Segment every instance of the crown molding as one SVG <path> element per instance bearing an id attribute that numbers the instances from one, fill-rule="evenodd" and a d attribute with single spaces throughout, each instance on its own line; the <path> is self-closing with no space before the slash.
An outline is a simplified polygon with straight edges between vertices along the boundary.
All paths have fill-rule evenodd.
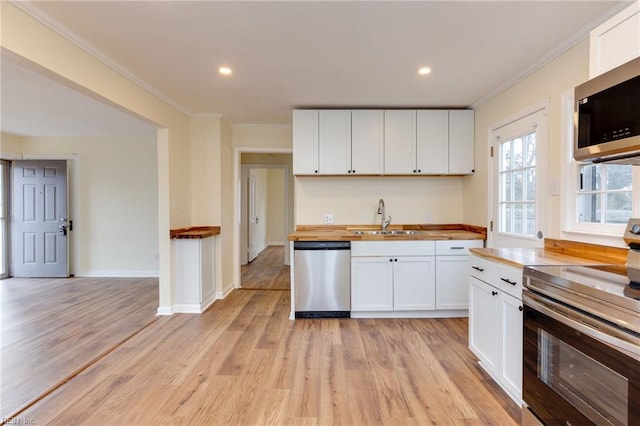
<path id="1" fill-rule="evenodd" d="M 10 3 L 72 43 L 87 53 L 140 87 L 190 118 L 194 116 L 189 110 L 169 97 L 157 88 L 142 79 L 99 49 L 45 13 L 30 1 L 16 1 L 12 0 Z"/>

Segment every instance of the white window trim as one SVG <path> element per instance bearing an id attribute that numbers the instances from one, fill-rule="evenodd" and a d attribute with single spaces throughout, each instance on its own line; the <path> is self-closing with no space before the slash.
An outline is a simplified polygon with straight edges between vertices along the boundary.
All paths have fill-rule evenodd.
<path id="1" fill-rule="evenodd" d="M 622 238 L 626 225 L 587 223 L 581 223 L 576 220 L 577 199 L 576 200 L 579 163 L 573 159 L 573 115 L 574 93 L 573 89 L 568 89 L 561 94 L 561 111 L 560 115 L 561 137 L 561 191 L 560 205 L 561 209 L 561 238 L 581 242 L 619 247 L 627 247 Z M 634 190 L 633 195 L 632 218 L 639 215 L 640 202 L 637 201 L 640 193 L 640 170 L 634 167 L 632 180 Z"/>

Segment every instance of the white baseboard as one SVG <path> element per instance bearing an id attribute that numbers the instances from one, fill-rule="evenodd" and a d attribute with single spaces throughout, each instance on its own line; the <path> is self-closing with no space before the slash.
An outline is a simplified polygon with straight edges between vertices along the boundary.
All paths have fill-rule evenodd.
<path id="1" fill-rule="evenodd" d="M 76 272 L 75 275 L 77 277 L 108 277 L 115 278 L 119 277 L 124 278 L 132 277 L 139 278 L 159 278 L 159 271 L 86 271 L 84 272 Z"/>
<path id="2" fill-rule="evenodd" d="M 233 284 L 234 283 L 230 283 L 221 291 L 220 292 L 216 292 L 216 299 L 220 300 L 225 298 L 233 291 L 235 287 Z"/>
<path id="3" fill-rule="evenodd" d="M 172 315 L 174 312 L 171 306 L 161 306 L 159 307 L 158 307 L 156 315 L 159 316 Z"/>

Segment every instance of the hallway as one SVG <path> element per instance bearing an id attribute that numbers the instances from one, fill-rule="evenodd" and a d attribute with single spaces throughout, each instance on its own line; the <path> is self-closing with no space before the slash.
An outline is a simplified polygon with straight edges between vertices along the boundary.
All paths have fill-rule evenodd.
<path id="1" fill-rule="evenodd" d="M 259 254 L 258 257 L 248 264 L 241 266 L 241 288 L 245 289 L 260 290 L 290 290 L 290 267 L 284 264 L 284 248 L 289 246 L 269 246 Z"/>

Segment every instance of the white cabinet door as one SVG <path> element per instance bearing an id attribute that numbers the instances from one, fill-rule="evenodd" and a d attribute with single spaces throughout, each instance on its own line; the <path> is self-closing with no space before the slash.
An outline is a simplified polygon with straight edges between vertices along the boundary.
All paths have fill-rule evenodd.
<path id="1" fill-rule="evenodd" d="M 448 174 L 470 174 L 474 172 L 474 110 L 449 110 L 449 163 Z"/>
<path id="2" fill-rule="evenodd" d="M 318 174 L 318 114 L 318 110 L 294 110 L 292 118 L 293 128 L 293 173 L 297 175 L 311 175 Z"/>
<path id="3" fill-rule="evenodd" d="M 500 298 L 501 310 L 501 319 L 502 327 L 501 334 L 502 346 L 500 380 L 507 391 L 517 401 L 522 401 L 523 339 L 523 323 L 522 302 L 516 298 L 503 293 Z"/>
<path id="4" fill-rule="evenodd" d="M 449 112 L 446 110 L 418 110 L 416 121 L 416 167 L 424 174 L 447 174 L 449 171 Z"/>
<path id="5" fill-rule="evenodd" d="M 383 257 L 352 257 L 351 262 L 351 311 L 389 311 L 393 310 L 393 263 L 391 258 Z"/>
<path id="6" fill-rule="evenodd" d="M 383 110 L 352 110 L 351 115 L 351 174 L 364 175 L 378 175 L 384 173 L 384 114 Z"/>
<path id="7" fill-rule="evenodd" d="M 435 262 L 434 257 L 429 257 L 422 256 L 418 257 L 403 257 L 393 258 L 394 271 L 393 278 L 393 300 L 394 310 L 398 311 L 409 310 L 431 310 L 435 309 Z"/>
<path id="8" fill-rule="evenodd" d="M 469 289 L 470 293 L 469 298 L 469 342 L 470 350 L 479 358 L 485 369 L 492 374 L 496 374 L 499 363 L 500 349 L 499 351 L 500 337 L 500 304 L 499 291 L 490 285 L 479 280 L 474 277 L 470 277 Z"/>
<path id="9" fill-rule="evenodd" d="M 469 260 L 469 256 L 436 256 L 436 309 L 441 310 L 445 310 L 468 309 L 469 304 L 468 302 L 469 292 L 468 285 L 469 275 L 467 269 Z"/>
<path id="10" fill-rule="evenodd" d="M 590 78 L 593 78 L 601 74 L 640 56 L 640 2 L 635 2 L 593 30 L 590 34 Z"/>
<path id="11" fill-rule="evenodd" d="M 413 174 L 417 173 L 416 162 L 416 110 L 384 110 L 384 168 L 385 174 Z"/>
<path id="12" fill-rule="evenodd" d="M 318 136 L 319 154 L 319 174 L 327 175 L 346 174 L 351 171 L 351 110 L 319 110 L 319 132 Z"/>

